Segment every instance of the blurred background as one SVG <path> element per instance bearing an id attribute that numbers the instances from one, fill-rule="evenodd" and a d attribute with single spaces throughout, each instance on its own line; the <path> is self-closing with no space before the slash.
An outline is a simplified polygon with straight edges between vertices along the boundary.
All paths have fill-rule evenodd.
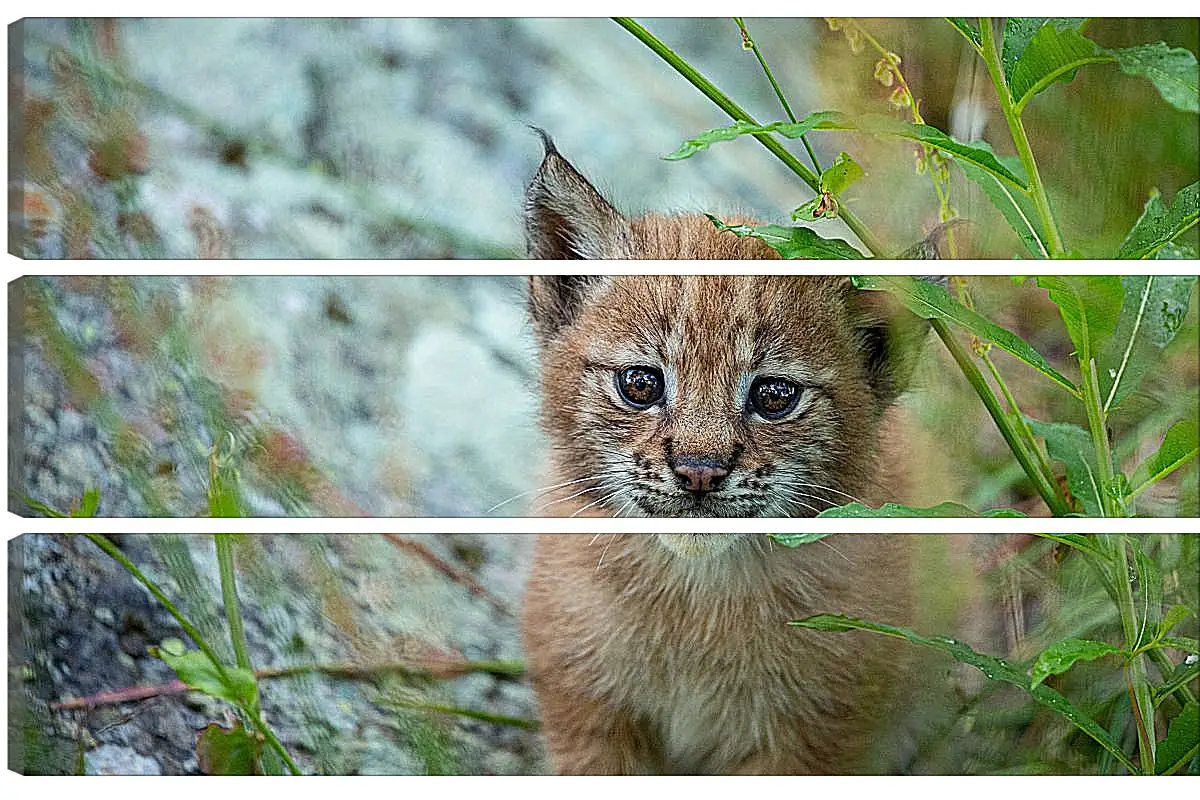
<path id="1" fill-rule="evenodd" d="M 549 130 L 561 150 L 623 210 L 742 212 L 780 223 L 812 194 L 754 140 L 729 141 L 680 164 L 660 160 L 687 138 L 729 122 L 721 112 L 616 23 L 600 19 L 32 19 L 14 24 L 10 79 L 10 252 L 36 258 L 509 258 L 523 255 L 520 197 L 542 154 L 528 123 Z M 1169 107 L 1148 82 L 1103 65 L 1084 67 L 1070 83 L 1052 85 L 1026 112 L 1026 126 L 1069 247 L 1088 258 L 1110 255 L 1139 215 L 1153 188 L 1167 196 L 1198 179 L 1198 116 Z M 939 19 L 870 19 L 861 28 L 902 59 L 902 69 L 927 121 L 965 140 L 984 138 L 1002 155 L 1014 152 L 981 65 L 952 27 Z M 799 117 L 816 110 L 896 114 L 872 73 L 877 56 L 870 48 L 854 53 L 844 35 L 819 19 L 746 21 Z M 897 253 L 937 223 L 938 204 L 927 176 L 917 175 L 911 145 L 842 132 L 810 137 L 823 164 L 848 149 L 869 173 L 847 196 L 848 202 Z M 644 20 L 646 26 L 761 121 L 783 118 L 778 102 L 734 23 L 726 19 Z M 1008 259 L 1024 250 L 977 188 L 952 168 L 952 206 L 972 223 L 962 255 Z M 1087 35 L 1109 48 L 1160 41 L 1197 51 L 1197 19 L 1094 19 Z M 824 231 L 854 240 L 840 221 Z M 1182 240 L 1195 247 L 1195 229 Z"/>
<path id="2" fill-rule="evenodd" d="M 26 277 L 10 283 L 10 506 L 19 513 L 84 510 L 87 493 L 99 491 L 95 513 L 120 516 L 281 515 L 465 516 L 537 514 L 547 445 L 539 429 L 537 361 L 524 306 L 524 280 L 504 276 Z M 978 399 L 940 341 L 930 334 L 911 389 L 899 401 L 912 424 L 907 463 L 916 475 L 914 505 L 955 501 L 977 509 L 1014 505 L 1036 515 L 1047 512 Z M 1195 283 L 1178 335 L 1156 358 L 1138 389 L 1109 416 L 1116 457 L 1127 473 L 1158 449 L 1166 429 L 1179 420 L 1200 418 L 1200 344 Z M 1078 379 L 1078 367 L 1058 310 L 1032 280 L 974 276 L 964 282 L 979 313 L 1021 336 L 1069 379 Z M 1080 403 L 1047 379 L 996 349 L 991 356 L 1026 414 L 1038 420 L 1087 425 Z M 1138 499 L 1138 513 L 1196 516 L 1197 467 L 1195 461 Z"/>

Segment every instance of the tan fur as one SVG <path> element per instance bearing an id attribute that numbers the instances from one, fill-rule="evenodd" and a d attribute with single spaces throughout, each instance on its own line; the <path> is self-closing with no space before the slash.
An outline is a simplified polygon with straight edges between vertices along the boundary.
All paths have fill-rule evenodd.
<path id="1" fill-rule="evenodd" d="M 530 310 L 539 345 L 544 426 L 552 442 L 551 475 L 536 510 L 552 515 L 749 516 L 810 516 L 853 499 L 873 504 L 904 497 L 898 466 L 905 462 L 902 422 L 891 405 L 907 373 L 897 344 L 907 338 L 895 310 L 879 295 L 854 291 L 840 276 L 543 276 L 530 279 Z M 568 774 L 693 773 L 822 773 L 871 769 L 862 759 L 872 743 L 886 765 L 888 748 L 877 736 L 890 687 L 904 683 L 907 648 L 883 637 L 809 632 L 787 627 L 787 621 L 823 611 L 899 623 L 910 621 L 910 543 L 897 536 L 838 537 L 790 551 L 750 534 L 541 535 L 526 598 L 525 646 L 555 769 Z M 527 195 L 527 234 L 531 256 L 545 258 L 776 258 L 764 243 L 719 232 L 704 218 L 656 216 L 627 220 L 547 143 L 547 155 Z M 755 377 L 786 378 L 803 388 L 799 403 L 785 418 L 767 420 L 752 411 L 746 398 Z M 621 400 L 614 377 L 633 365 L 661 370 L 667 387 L 662 402 L 640 410 Z M 700 493 L 682 486 L 677 465 L 686 461 L 718 465 L 728 473 L 716 490 Z"/>
<path id="2" fill-rule="evenodd" d="M 760 535 L 738 534 L 722 552 L 682 556 L 654 535 L 540 535 L 526 602 L 526 646 L 550 753 L 559 772 L 567 774 L 811 774 L 887 770 L 894 759 L 879 742 L 893 698 L 886 689 L 904 684 L 906 660 L 913 657 L 906 644 L 867 634 L 831 634 L 791 628 L 786 622 L 820 612 L 843 613 L 879 621 L 909 621 L 908 537 L 840 536 L 792 550 L 771 545 Z M 873 743 L 878 764 L 860 762 Z"/>

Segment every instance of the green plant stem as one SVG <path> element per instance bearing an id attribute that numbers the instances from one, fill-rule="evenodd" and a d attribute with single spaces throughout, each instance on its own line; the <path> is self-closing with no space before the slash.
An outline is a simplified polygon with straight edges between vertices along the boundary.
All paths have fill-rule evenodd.
<path id="1" fill-rule="evenodd" d="M 1029 186 L 1028 192 L 1041 219 L 1047 238 L 1051 257 L 1062 257 L 1066 252 L 1055 220 L 1019 113 L 1016 109 L 1004 75 L 993 18 L 980 18 L 979 25 L 983 45 L 982 54 L 1011 134 L 1017 154 L 1025 170 Z"/>
<path id="2" fill-rule="evenodd" d="M 278 755 L 292 774 L 297 776 L 301 775 L 301 771 L 286 749 L 268 725 L 262 719 L 260 714 L 249 714 L 249 718 L 254 727 Z"/>
<path id="3" fill-rule="evenodd" d="M 1153 775 L 1155 764 L 1155 742 L 1153 730 L 1154 713 L 1147 672 L 1143 655 L 1138 653 L 1126 663 L 1125 672 L 1131 704 L 1138 732 L 1140 763 L 1143 774 Z M 1138 612 L 1132 592 L 1127 538 L 1129 534 L 1109 534 L 1103 536 L 1115 567 L 1113 587 L 1127 650 L 1132 651 L 1139 646 L 1139 629 Z"/>
<path id="4" fill-rule="evenodd" d="M 780 86 L 774 77 L 765 58 L 757 44 L 750 34 L 741 17 L 732 18 L 742 34 L 744 45 L 749 47 L 755 55 L 764 73 L 772 87 L 782 107 L 790 122 L 796 123 L 797 119 Z M 800 139 L 814 167 L 818 173 L 822 172 L 822 168 L 811 146 L 806 133 Z"/>
<path id="5" fill-rule="evenodd" d="M 1081 387 L 1089 428 L 1096 457 L 1101 507 L 1105 517 L 1124 516 L 1124 509 L 1114 485 L 1115 480 L 1112 454 L 1107 432 L 1106 416 L 1103 410 L 1094 358 L 1089 357 L 1086 362 L 1081 357 Z"/>
<path id="6" fill-rule="evenodd" d="M 998 399 L 969 354 L 952 334 L 944 320 L 933 319 L 929 322 L 947 348 L 972 387 L 983 402 L 1001 434 L 1042 498 L 1055 516 L 1065 516 L 1071 512 L 1065 499 L 1060 495 L 1056 486 L 1043 475 L 1022 441 L 1021 436 L 1001 407 Z"/>
<path id="7" fill-rule="evenodd" d="M 200 632 L 182 613 L 158 586 L 134 564 L 125 555 L 114 543 L 102 534 L 83 534 L 91 541 L 120 564 L 159 601 L 174 618 L 202 652 L 207 656 L 221 676 L 222 680 L 228 684 L 233 683 L 222 661 Z"/>
<path id="8" fill-rule="evenodd" d="M 635 21 L 628 18 L 613 18 L 615 22 L 623 27 L 667 63 L 735 121 L 745 121 L 754 125 L 760 124 L 718 88 L 660 40 Z M 819 177 L 806 167 L 771 134 L 753 134 L 756 139 L 809 186 L 815 192 L 819 192 Z M 874 256 L 885 258 L 891 254 L 883 244 L 857 216 L 844 204 L 839 204 L 839 216 Z"/>
<path id="9" fill-rule="evenodd" d="M 166 595 L 163 591 L 130 560 L 106 537 L 100 534 L 83 534 L 91 541 L 120 564 L 158 600 L 176 620 L 196 645 L 199 650 L 205 654 L 226 684 L 233 684 L 225 665 L 208 642 Z M 250 722 L 278 754 L 294 775 L 300 775 L 299 768 L 270 728 L 262 721 L 260 713 L 251 713 L 253 709 L 241 708 Z"/>
<path id="10" fill-rule="evenodd" d="M 1164 679 L 1171 674 L 1176 666 L 1160 649 L 1155 648 L 1147 651 L 1146 655 L 1150 658 L 1161 671 Z M 1175 691 L 1183 697 L 1185 702 L 1189 703 L 1193 703 L 1197 702 L 1196 696 L 1188 685 L 1184 684 Z"/>
<path id="11" fill-rule="evenodd" d="M 214 534 L 214 543 L 217 555 L 222 597 L 236 663 L 238 667 L 253 672 L 253 665 L 249 656 L 239 598 L 237 592 L 233 547 L 235 534 Z"/>
<path id="12" fill-rule="evenodd" d="M 978 354 L 980 359 L 987 367 L 993 379 L 1000 389 L 1010 412 L 1010 418 L 1015 422 L 1019 434 L 1034 457 L 1039 468 L 1049 483 L 1053 484 L 1055 479 L 1049 460 L 1038 445 L 1036 439 L 1015 398 L 1011 393 L 1006 383 L 985 350 Z"/>

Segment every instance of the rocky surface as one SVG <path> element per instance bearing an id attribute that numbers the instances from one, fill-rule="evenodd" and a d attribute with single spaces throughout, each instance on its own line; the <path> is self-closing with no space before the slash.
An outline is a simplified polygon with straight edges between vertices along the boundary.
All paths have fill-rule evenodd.
<path id="1" fill-rule="evenodd" d="M 124 19 L 111 28 L 64 20 L 28 20 L 22 25 L 24 91 L 56 102 L 44 139 L 54 169 L 42 176 L 30 155 L 26 189 L 43 194 L 57 212 L 25 254 L 48 257 L 75 255 L 192 257 L 206 250 L 242 258 L 399 258 L 516 256 L 522 252 L 521 195 L 542 154 L 528 123 L 550 130 L 561 149 L 626 209 L 744 210 L 777 219 L 796 191 L 782 169 L 750 142 L 713 150 L 700 161 L 672 164 L 659 159 L 687 136 L 722 122 L 720 112 L 613 22 L 595 19 L 451 20 Z M 105 516 L 205 514 L 209 456 L 241 428 L 280 430 L 287 451 L 319 471 L 323 486 L 299 494 L 271 483 L 278 463 L 240 473 L 247 514 L 471 515 L 527 513 L 540 470 L 534 396 L 536 377 L 518 277 L 357 278 L 332 265 L 322 277 L 137 278 L 117 289 L 59 279 L 36 284 L 71 355 L 99 386 L 104 412 L 78 390 L 48 329 L 14 319 L 14 383 L 25 396 L 16 492 L 64 512 L 97 487 Z M 646 24 L 688 56 L 718 68 L 729 91 L 773 110 L 776 101 L 729 20 L 663 20 Z M 139 172 L 126 183 L 99 181 L 88 172 L 107 103 L 134 111 Z M 756 27 L 778 70 L 799 88 L 807 86 L 806 49 L 795 45 L 817 29 L 812 21 Z M 127 219 L 140 212 L 155 235 L 134 242 Z M 85 246 L 68 234 L 77 218 L 92 220 Z M 178 322 L 174 343 L 150 319 Z"/>
<path id="2" fill-rule="evenodd" d="M 51 709 L 53 702 L 169 682 L 175 674 L 146 650 L 172 636 L 187 639 L 172 616 L 116 563 L 85 538 L 27 534 L 9 542 L 9 767 L 23 773 L 194 774 L 200 770 L 195 743 L 198 732 L 211 723 L 229 724 L 228 705 L 201 694 L 176 694 L 68 711 Z M 375 535 L 263 536 L 246 537 L 238 544 L 239 589 L 252 661 L 257 668 L 335 663 L 362 666 L 442 654 L 478 661 L 521 659 L 516 613 L 532 543 L 530 536 L 406 536 L 487 586 L 504 611 L 445 577 L 425 560 Z M 381 677 L 342 679 L 311 675 L 262 682 L 264 716 L 306 773 L 339 774 L 531 774 L 545 769 L 536 731 L 409 708 L 414 703 L 436 704 L 535 721 L 533 694 L 525 682 L 478 674 L 428 685 Z M 211 537 L 196 535 L 166 538 L 140 534 L 116 537 L 120 548 L 159 585 L 227 658 L 229 649 Z"/>
<path id="3" fill-rule="evenodd" d="M 779 219 L 795 204 L 797 186 L 751 141 L 706 154 L 703 164 L 672 164 L 659 159 L 693 134 L 726 122 L 720 111 L 617 25 L 605 19 L 124 19 L 109 31 L 63 20 L 29 20 L 23 23 L 26 91 L 53 96 L 65 90 L 49 53 L 62 46 L 101 77 L 123 72 L 124 103 L 135 111 L 139 142 L 138 204 L 158 232 L 165 257 L 194 257 L 193 210 L 200 207 L 220 224 L 238 258 L 382 258 L 513 257 L 522 252 L 521 195 L 540 158 L 540 144 L 526 126 L 534 123 L 553 134 L 561 150 L 630 209 L 706 208 L 717 202 Z M 772 117 L 778 106 L 732 21 L 673 19 L 647 22 L 651 30 L 725 79 L 723 88 Z M 779 73 L 799 95 L 812 96 L 805 42 L 823 22 L 800 21 L 776 27 L 763 23 L 757 33 Z M 59 180 L 86 187 L 87 152 L 59 158 Z M 87 124 L 62 121 L 68 132 L 86 140 Z M 93 242 L 95 255 L 130 256 Z M 44 241 L 41 256 L 63 256 Z"/>

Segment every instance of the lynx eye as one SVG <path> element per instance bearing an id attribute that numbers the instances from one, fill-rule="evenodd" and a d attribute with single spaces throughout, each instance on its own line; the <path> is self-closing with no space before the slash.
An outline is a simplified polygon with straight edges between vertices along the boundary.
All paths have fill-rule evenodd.
<path id="1" fill-rule="evenodd" d="M 642 366 L 635 366 L 623 370 L 616 375 L 616 383 L 618 391 L 625 402 L 638 409 L 647 409 L 662 399 L 664 391 L 664 379 L 661 371 L 652 367 Z"/>
<path id="2" fill-rule="evenodd" d="M 778 420 L 790 413 L 796 406 L 802 393 L 801 387 L 789 380 L 777 377 L 760 377 L 753 382 L 749 391 L 748 402 L 751 408 L 765 420 Z"/>

